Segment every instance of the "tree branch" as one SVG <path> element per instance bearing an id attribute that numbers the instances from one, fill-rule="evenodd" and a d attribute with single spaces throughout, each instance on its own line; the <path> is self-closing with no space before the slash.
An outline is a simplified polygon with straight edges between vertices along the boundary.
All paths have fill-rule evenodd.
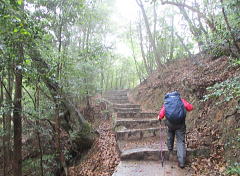
<path id="1" fill-rule="evenodd" d="M 181 7 L 186 8 L 198 14 L 200 18 L 201 16 L 205 21 L 209 27 L 213 32 L 216 31 L 215 25 L 212 23 L 210 19 L 208 19 L 206 15 L 197 9 L 194 8 L 186 4 L 177 2 L 165 1 L 161 0 L 161 1 L 163 5 L 167 4 L 176 6 L 180 8 Z"/>
<path id="2" fill-rule="evenodd" d="M 10 98 L 11 102 L 12 100 L 12 96 L 11 95 L 7 89 L 1 78 L 0 77 L 0 81 L 4 88 Z"/>
<path id="3" fill-rule="evenodd" d="M 22 87 L 29 96 L 32 101 L 35 108 L 36 110 L 36 102 L 35 101 L 27 89 L 22 85 Z"/>
<path id="4" fill-rule="evenodd" d="M 54 101 L 53 98 L 48 95 L 47 94 L 40 86 L 38 88 L 49 100 Z"/>
<path id="5" fill-rule="evenodd" d="M 237 114 L 238 114 L 238 109 L 236 109 L 233 113 L 225 116 L 225 120 L 226 119 Z"/>
<path id="6" fill-rule="evenodd" d="M 222 6 L 221 10 L 222 9 L 223 16 L 228 30 L 232 38 L 234 44 L 238 52 L 239 55 L 240 52 L 240 47 L 238 45 L 234 35 L 232 31 L 232 29 L 228 20 L 228 18 L 225 11 L 223 0 L 220 0 Z"/>

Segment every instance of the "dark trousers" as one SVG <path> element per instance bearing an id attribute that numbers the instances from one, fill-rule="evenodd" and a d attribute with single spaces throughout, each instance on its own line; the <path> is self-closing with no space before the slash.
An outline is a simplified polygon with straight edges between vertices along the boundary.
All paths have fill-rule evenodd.
<path id="1" fill-rule="evenodd" d="M 167 120 L 165 122 L 166 126 L 167 124 L 168 129 L 167 146 L 169 150 L 173 150 L 174 144 L 174 139 L 176 135 L 176 140 L 177 155 L 179 163 L 183 164 L 184 166 L 186 159 L 186 150 L 185 141 L 186 127 L 185 122 L 181 124 L 173 124 Z"/>

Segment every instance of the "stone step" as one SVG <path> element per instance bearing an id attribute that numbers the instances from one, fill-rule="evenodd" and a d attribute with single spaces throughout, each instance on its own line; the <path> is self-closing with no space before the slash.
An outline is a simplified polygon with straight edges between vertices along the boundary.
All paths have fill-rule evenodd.
<path id="1" fill-rule="evenodd" d="M 161 160 L 161 154 L 160 149 L 146 148 L 138 148 L 136 149 L 132 149 L 122 152 L 120 156 L 121 160 L 150 160 L 154 161 Z M 196 149 L 198 150 L 187 149 L 187 156 L 186 160 L 189 161 L 190 161 L 197 156 L 200 156 L 209 157 L 210 153 L 210 150 L 205 148 L 206 149 Z M 162 152 L 163 157 L 165 161 L 177 161 L 177 153 L 175 149 L 173 152 L 170 152 L 166 149 L 163 149 Z"/>
<path id="2" fill-rule="evenodd" d="M 160 128 L 163 132 L 166 128 L 162 128 L 158 127 L 157 128 L 153 128 L 139 129 L 130 129 L 118 130 L 116 133 L 116 139 L 119 140 L 138 140 L 149 137 L 159 136 L 160 134 Z"/>
<path id="3" fill-rule="evenodd" d="M 122 126 L 128 129 L 137 129 L 142 128 L 159 127 L 160 125 L 160 123 L 158 119 L 154 118 L 154 119 L 149 118 L 143 119 L 137 118 L 133 119 L 135 118 L 126 118 L 122 119 L 117 119 L 116 122 L 115 127 L 117 128 Z"/>
<path id="4" fill-rule="evenodd" d="M 114 104 L 129 104 L 130 103 L 128 99 L 123 99 L 115 100 L 111 99 L 113 100 L 107 100 Z"/>
<path id="5" fill-rule="evenodd" d="M 140 110 L 140 105 L 134 104 L 113 104 L 113 108 L 139 108 Z"/>
<path id="6" fill-rule="evenodd" d="M 104 97 L 107 99 L 111 101 L 111 100 L 115 101 L 116 100 L 128 100 L 128 97 L 126 96 L 122 97 L 124 96 L 118 96 L 114 97 Z"/>
<path id="7" fill-rule="evenodd" d="M 124 98 L 128 97 L 128 94 L 127 93 L 121 94 L 123 93 L 119 94 L 111 94 L 103 95 L 102 97 L 106 98 L 106 99 L 110 98 L 114 98 L 118 97 L 121 98 L 119 97 Z"/>
<path id="8" fill-rule="evenodd" d="M 125 151 L 121 153 L 120 158 L 122 160 L 151 160 L 155 161 L 160 160 L 160 149 L 146 148 L 135 148 L 137 149 L 133 149 L 125 150 Z M 168 159 L 167 158 L 166 156 L 170 154 L 169 153 L 168 150 L 164 149 L 163 152 L 164 159 Z"/>
<path id="9" fill-rule="evenodd" d="M 128 113 L 137 113 L 141 111 L 141 109 L 139 108 L 113 108 L 115 112 L 121 112 L 125 113 L 123 112 Z"/>
<path id="10" fill-rule="evenodd" d="M 160 149 L 161 145 L 164 149 L 167 149 L 167 130 L 160 136 L 160 133 L 159 136 L 149 137 L 139 140 L 140 139 L 132 140 L 118 140 L 117 143 L 118 147 L 120 151 L 123 151 L 131 149 L 140 148 L 145 148 Z M 176 150 L 176 146 L 177 140 L 175 137 L 174 148 L 174 150 Z M 160 143 L 160 140 L 164 142 Z M 188 147 L 187 143 L 186 146 L 187 147 Z"/>
<path id="11" fill-rule="evenodd" d="M 177 162 L 175 162 L 165 161 L 163 165 L 158 161 L 144 161 L 129 160 L 125 161 L 120 161 L 120 162 L 112 176 L 190 176 L 194 175 L 194 171 L 191 168 L 187 167 L 184 169 L 182 169 L 177 166 Z"/>
<path id="12" fill-rule="evenodd" d="M 117 95 L 103 95 L 103 98 L 108 99 L 122 98 L 128 98 L 128 95 L 126 94 L 121 94 Z"/>
<path id="13" fill-rule="evenodd" d="M 118 104 L 127 103 L 125 102 L 129 103 L 129 101 L 126 97 L 126 99 L 109 99 L 107 100 L 113 103 L 120 103 Z"/>
<path id="14" fill-rule="evenodd" d="M 122 95 L 127 95 L 128 94 L 128 90 L 115 90 L 113 91 L 108 91 L 104 92 L 103 96 L 104 95 L 105 96 L 109 96 Z"/>
<path id="15" fill-rule="evenodd" d="M 139 140 L 131 140 L 125 141 L 127 140 L 121 140 L 117 141 L 118 147 L 121 152 L 126 150 L 138 148 L 145 148 L 160 149 L 161 145 L 163 147 L 161 148 L 167 149 L 166 140 L 167 142 L 167 136 L 165 132 L 160 138 L 160 136 L 150 137 Z M 160 140 L 164 142 L 160 143 Z"/>
<path id="16" fill-rule="evenodd" d="M 140 119 L 151 118 L 157 118 L 158 114 L 156 113 L 147 113 L 143 112 L 139 113 L 130 113 L 120 112 L 118 113 L 117 114 L 117 118 L 136 118 Z"/>
<path id="17" fill-rule="evenodd" d="M 117 93 L 128 92 L 130 90 L 128 89 L 120 89 L 118 90 L 108 90 L 104 93 L 110 94 L 113 93 Z"/>

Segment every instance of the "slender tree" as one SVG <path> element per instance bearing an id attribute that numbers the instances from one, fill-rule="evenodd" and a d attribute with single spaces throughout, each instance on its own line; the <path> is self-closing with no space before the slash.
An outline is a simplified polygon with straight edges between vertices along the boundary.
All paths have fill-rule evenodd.
<path id="1" fill-rule="evenodd" d="M 221 8 L 225 23 L 226 23 L 227 29 L 230 34 L 231 37 L 234 45 L 236 48 L 238 52 L 238 55 L 240 55 L 240 49 L 239 45 L 238 45 L 235 37 L 233 31 L 232 33 L 232 29 L 231 27 L 227 16 L 225 10 L 223 0 L 220 0 L 221 4 Z"/>
<path id="2" fill-rule="evenodd" d="M 130 43 L 132 52 L 132 56 L 134 60 L 135 66 L 138 76 L 140 82 L 142 82 L 141 77 L 141 73 L 140 73 L 138 64 L 136 59 L 136 55 L 133 42 L 133 39 L 132 26 L 130 22 L 130 30 L 129 28 L 130 32 L 130 37 L 129 35 L 130 39 Z"/>
<path id="3" fill-rule="evenodd" d="M 14 144 L 13 157 L 14 155 L 13 166 L 14 176 L 22 176 L 22 76 L 22 67 L 24 56 L 24 51 L 22 42 L 17 44 L 18 55 L 18 59 L 16 63 L 15 74 L 15 89 L 14 104 L 13 115 L 14 135 Z"/>
<path id="4" fill-rule="evenodd" d="M 156 62 L 158 67 L 161 68 L 159 67 L 163 66 L 161 62 L 161 58 L 160 54 L 157 50 L 156 43 L 153 41 L 155 41 L 151 31 L 150 29 L 150 25 L 145 11 L 143 4 L 141 0 L 136 0 L 137 3 L 141 10 L 145 24 L 147 31 L 149 39 L 151 46 L 153 49 L 153 51 L 155 59 Z"/>

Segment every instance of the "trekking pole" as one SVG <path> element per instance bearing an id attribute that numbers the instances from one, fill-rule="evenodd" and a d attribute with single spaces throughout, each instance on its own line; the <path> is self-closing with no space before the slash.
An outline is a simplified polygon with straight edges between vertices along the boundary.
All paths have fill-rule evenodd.
<path id="1" fill-rule="evenodd" d="M 160 156 L 162 167 L 163 167 L 164 160 L 163 151 L 163 142 L 162 129 L 162 123 L 160 120 L 160 125 L 161 123 L 160 128 Z"/>

